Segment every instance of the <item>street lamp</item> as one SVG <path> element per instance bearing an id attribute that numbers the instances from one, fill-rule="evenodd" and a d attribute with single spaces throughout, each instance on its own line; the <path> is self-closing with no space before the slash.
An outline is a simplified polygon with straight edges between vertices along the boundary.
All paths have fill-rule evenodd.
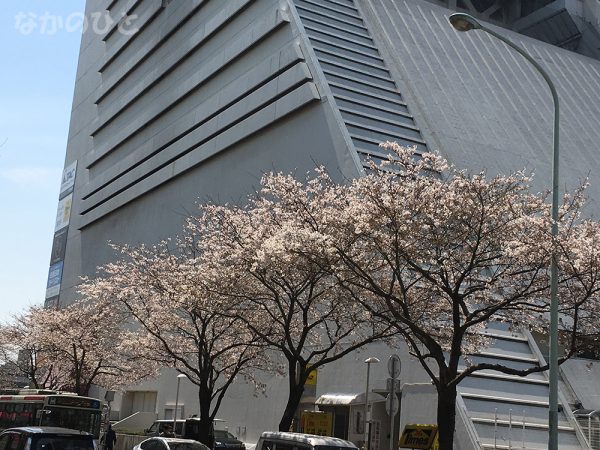
<path id="1" fill-rule="evenodd" d="M 364 428 L 365 450 L 370 450 L 370 429 L 371 421 L 369 415 L 369 403 L 368 405 L 369 393 L 370 369 L 371 364 L 380 362 L 379 358 L 373 357 L 368 358 L 364 361 L 367 365 L 367 375 L 366 379 L 365 400 L 364 423 L 365 424 Z"/>
<path id="2" fill-rule="evenodd" d="M 173 432 L 175 435 L 176 429 L 176 423 L 178 406 L 179 394 L 180 383 L 183 378 L 187 378 L 188 377 L 184 374 L 181 374 L 177 375 L 177 381 L 176 398 L 175 407 L 173 417 Z"/>
<path id="3" fill-rule="evenodd" d="M 550 270 L 551 281 L 550 304 L 550 327 L 549 331 L 550 339 L 549 372 L 549 433 L 548 450 L 558 450 L 558 273 L 556 243 L 558 232 L 558 190 L 559 168 L 559 102 L 557 93 L 553 83 L 546 71 L 542 68 L 538 62 L 523 49 L 512 42 L 505 37 L 482 25 L 470 15 L 462 13 L 455 13 L 450 16 L 449 20 L 453 27 L 458 31 L 482 30 L 503 42 L 527 59 L 541 75 L 548 85 L 551 92 L 554 104 L 553 162 L 552 167 L 552 199 L 551 212 L 552 220 L 551 233 L 553 241 Z"/>

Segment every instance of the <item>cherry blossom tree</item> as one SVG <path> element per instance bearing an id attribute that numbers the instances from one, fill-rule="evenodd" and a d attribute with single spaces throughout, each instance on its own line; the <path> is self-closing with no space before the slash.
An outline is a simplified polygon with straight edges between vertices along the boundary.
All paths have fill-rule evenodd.
<path id="1" fill-rule="evenodd" d="M 124 346 L 122 325 L 127 319 L 110 302 L 84 299 L 57 310 L 51 309 L 40 309 L 32 327 L 32 337 L 35 342 L 44 343 L 45 350 L 62 379 L 62 389 L 73 391 L 80 395 L 87 395 L 93 384 L 112 389 L 139 381 L 156 373 L 156 368 L 141 364 Z"/>
<path id="2" fill-rule="evenodd" d="M 188 222 L 188 231 L 204 237 L 197 242 L 209 261 L 207 272 L 221 281 L 213 285 L 226 288 L 218 294 L 234 298 L 237 305 L 236 313 L 259 339 L 283 358 L 289 386 L 288 397 L 279 425 L 281 432 L 290 430 L 304 391 L 304 386 L 310 372 L 339 359 L 373 342 L 389 338 L 395 334 L 395 330 L 375 317 L 358 303 L 350 301 L 338 278 L 332 275 L 331 267 L 339 260 L 333 255 L 322 251 L 328 248 L 326 226 L 317 220 L 328 201 L 325 186 L 318 183 L 309 183 L 306 187 L 291 177 L 275 175 L 263 178 L 262 188 L 246 207 L 222 206 L 205 206 L 200 216 Z M 319 254 L 319 262 L 312 261 L 312 256 Z"/>
<path id="3" fill-rule="evenodd" d="M 560 310 L 561 314 L 560 326 L 561 330 L 561 337 L 565 347 L 569 349 L 570 353 L 585 351 L 597 354 L 600 348 L 600 328 L 598 322 L 598 318 L 600 311 L 600 223 L 589 219 L 572 225 L 563 229 L 560 243 L 561 281 L 559 285 L 562 302 Z"/>
<path id="4" fill-rule="evenodd" d="M 521 376 L 548 369 L 537 365 L 521 371 L 501 364 L 473 363 L 468 357 L 491 343 L 485 329 L 489 321 L 502 320 L 514 327 L 543 331 L 547 324 L 549 275 L 548 268 L 553 248 L 562 255 L 561 289 L 569 298 L 562 302 L 564 338 L 570 342 L 563 360 L 576 352 L 582 337 L 597 336 L 598 324 L 593 319 L 598 312 L 598 244 L 597 225 L 591 221 L 578 225 L 583 199 L 583 188 L 566 197 L 561 210 L 561 235 L 558 241 L 551 239 L 549 209 L 545 195 L 531 192 L 530 179 L 524 172 L 489 177 L 483 172 L 473 174 L 451 167 L 443 158 L 434 154 L 415 155 L 414 150 L 387 143 L 390 158 L 379 164 L 371 163 L 367 175 L 337 186 L 322 169 L 304 184 L 282 173 L 264 176 L 260 193 L 245 207 L 207 207 L 197 222 L 190 225 L 207 237 L 201 242 L 207 252 L 213 251 L 214 273 L 227 280 L 228 294 L 238 298 L 242 317 L 271 346 L 278 349 L 287 359 L 291 393 L 279 429 L 288 429 L 308 371 L 343 354 L 341 343 L 349 339 L 354 349 L 391 329 L 400 334 L 431 379 L 438 392 L 438 421 L 441 449 L 452 449 L 453 442 L 457 385 L 469 375 L 485 369 Z"/>
<path id="5" fill-rule="evenodd" d="M 138 381 L 156 372 L 155 368 L 138 364 L 126 350 L 123 345 L 123 331 L 121 327 L 124 317 L 118 315 L 116 310 L 107 302 L 95 302 L 79 301 L 58 310 L 32 307 L 22 314 L 14 317 L 13 321 L 0 328 L 0 340 L 3 356 L 16 373 L 28 379 L 30 386 L 37 388 L 69 390 L 81 395 L 87 395 L 92 384 L 111 389 Z"/>
<path id="6" fill-rule="evenodd" d="M 61 382 L 58 375 L 58 369 L 50 353 L 50 349 L 46 342 L 34 339 L 34 332 L 37 324 L 43 316 L 43 309 L 32 305 L 23 313 L 12 316 L 10 321 L 0 326 L 0 357 L 6 376 L 2 383 L 4 387 L 15 387 L 14 382 L 17 378 L 26 379 L 31 387 L 38 389 L 59 389 Z"/>
<path id="7" fill-rule="evenodd" d="M 573 355 L 582 344 L 598 337 L 599 247 L 597 222 L 580 220 L 584 189 L 566 197 L 560 213 L 560 237 L 554 241 L 550 234 L 550 218 L 546 195 L 531 192 L 530 177 L 521 171 L 507 176 L 489 176 L 484 172 L 471 174 L 453 167 L 437 154 L 421 154 L 388 142 L 389 159 L 371 164 L 365 176 L 337 185 L 322 168 L 303 183 L 290 175 L 269 174 L 262 178 L 261 190 L 244 207 L 204 205 L 199 215 L 188 220 L 184 238 L 173 245 L 166 241 L 154 247 L 120 247 L 124 260 L 104 267 L 100 278 L 88 280 L 81 290 L 86 300 L 111 301 L 134 318 L 138 328 L 131 331 L 130 342 L 141 358 L 173 366 L 198 385 L 204 438 L 227 389 L 237 375 L 251 376 L 256 369 L 268 367 L 262 345 L 274 350 L 284 358 L 290 391 L 278 428 L 289 430 L 309 373 L 372 342 L 401 335 L 436 387 L 438 396 L 437 411 L 441 450 L 452 449 L 458 384 L 468 376 L 484 369 L 520 376 L 548 369 L 537 365 L 521 371 L 501 364 L 473 363 L 468 357 L 490 344 L 485 325 L 498 319 L 519 328 L 543 331 L 547 324 L 549 275 L 548 266 L 553 250 L 560 256 L 562 330 L 567 351 L 563 359 Z"/>
<path id="8" fill-rule="evenodd" d="M 124 341 L 129 352 L 157 367 L 173 367 L 198 387 L 198 397 L 200 406 L 199 439 L 211 447 L 213 439 L 212 425 L 225 395 L 235 379 L 244 378 L 260 389 L 264 388 L 254 377 L 258 369 L 269 369 L 263 350 L 264 346 L 235 314 L 229 297 L 215 294 L 219 289 L 208 289 L 208 283 L 213 281 L 207 276 L 203 256 L 196 249 L 197 236 L 188 234 L 171 249 L 168 240 L 152 247 L 141 246 L 137 247 L 117 246 L 123 258 L 119 261 L 105 266 L 101 269 L 102 276 L 88 281 L 80 287 L 85 298 L 108 301 L 134 319 L 134 327 L 127 333 Z"/>
<path id="9" fill-rule="evenodd" d="M 415 155 L 413 150 L 389 143 L 384 146 L 390 153 L 389 159 L 381 164 L 372 163 L 366 176 L 354 180 L 322 214 L 323 220 L 331 223 L 330 250 L 341 259 L 336 271 L 349 297 L 366 308 L 372 316 L 391 325 L 400 333 L 435 385 L 438 395 L 437 413 L 441 450 L 453 449 L 457 385 L 466 377 L 480 370 L 489 369 L 520 376 L 548 369 L 536 366 L 522 371 L 499 364 L 471 363 L 467 357 L 490 343 L 483 330 L 490 320 L 503 320 L 518 328 L 544 329 L 548 307 L 548 268 L 553 242 L 550 235 L 549 207 L 545 202 L 545 195 L 531 193 L 530 178 L 523 173 L 488 178 L 484 172 L 472 174 L 450 167 L 444 159 L 434 154 Z M 590 221 L 587 227 L 564 226 L 561 238 L 573 270 L 560 280 L 571 296 L 563 310 L 573 312 L 574 320 L 563 323 L 566 332 L 575 337 L 586 323 L 594 334 L 599 325 L 591 319 L 598 312 L 597 297 L 598 248 L 597 235 L 590 231 L 597 226 Z M 573 198 L 568 198 L 561 211 L 561 222 L 574 223 L 582 202 L 579 190 Z M 574 354 L 575 344 L 565 356 Z"/>

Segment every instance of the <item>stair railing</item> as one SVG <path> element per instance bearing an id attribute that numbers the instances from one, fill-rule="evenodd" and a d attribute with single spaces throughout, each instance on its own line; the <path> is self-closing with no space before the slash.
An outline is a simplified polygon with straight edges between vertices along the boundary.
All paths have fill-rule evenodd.
<path id="1" fill-rule="evenodd" d="M 589 446 L 592 450 L 600 450 L 600 410 L 589 410 L 582 409 L 574 411 L 574 415 L 586 439 Z"/>

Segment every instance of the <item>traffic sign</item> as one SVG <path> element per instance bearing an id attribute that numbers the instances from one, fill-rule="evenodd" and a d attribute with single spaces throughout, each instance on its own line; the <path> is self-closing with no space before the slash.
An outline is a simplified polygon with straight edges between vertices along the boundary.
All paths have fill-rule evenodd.
<path id="1" fill-rule="evenodd" d="M 399 407 L 399 401 L 396 395 L 396 394 L 389 393 L 386 398 L 386 411 L 390 416 L 394 416 L 397 414 Z"/>
<path id="2" fill-rule="evenodd" d="M 388 372 L 390 376 L 391 377 L 395 379 L 396 377 L 397 379 L 400 374 L 401 368 L 401 364 L 400 357 L 397 355 L 391 355 L 388 361 Z"/>
<path id="3" fill-rule="evenodd" d="M 392 391 L 396 392 L 400 392 L 401 385 L 401 381 L 399 379 L 387 378 L 386 383 L 386 391 L 388 392 L 392 392 Z"/>

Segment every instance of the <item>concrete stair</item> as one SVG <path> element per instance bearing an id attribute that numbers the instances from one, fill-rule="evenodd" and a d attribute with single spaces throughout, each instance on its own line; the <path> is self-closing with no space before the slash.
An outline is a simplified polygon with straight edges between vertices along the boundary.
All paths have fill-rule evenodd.
<path id="1" fill-rule="evenodd" d="M 546 373 L 536 373 L 523 377 L 513 376 L 490 370 L 473 373 L 459 384 L 461 401 L 477 435 L 477 439 L 482 449 L 516 449 L 539 450 L 547 448 L 548 432 L 548 401 L 549 385 Z M 517 369 L 522 369 L 543 363 L 543 358 L 535 342 L 528 333 L 513 330 L 506 324 L 494 322 L 490 324 L 485 333 L 494 339 L 489 347 L 467 358 L 474 364 L 484 362 L 501 364 Z M 559 449 L 564 450 L 585 450 L 589 448 L 563 394 L 559 392 Z M 467 367 L 464 360 L 463 367 Z"/>

